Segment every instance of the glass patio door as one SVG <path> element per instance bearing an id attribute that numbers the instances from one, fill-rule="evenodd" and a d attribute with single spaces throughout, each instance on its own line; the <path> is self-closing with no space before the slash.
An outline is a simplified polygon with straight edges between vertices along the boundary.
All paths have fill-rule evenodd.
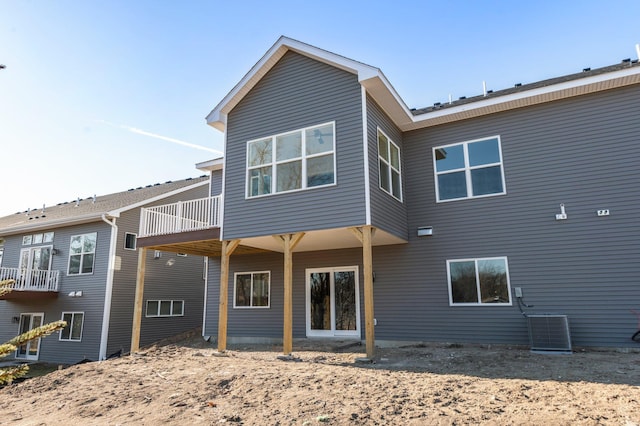
<path id="1" fill-rule="evenodd" d="M 51 268 L 51 262 L 52 258 L 51 254 L 52 250 L 52 246 L 43 246 L 39 247 L 27 248 L 21 250 L 20 259 L 20 264 L 21 274 L 23 282 L 21 283 L 25 288 L 46 286 L 49 279 L 49 272 Z"/>
<path id="2" fill-rule="evenodd" d="M 19 334 L 23 334 L 33 329 L 43 325 L 43 321 L 44 313 L 24 313 L 20 315 Z M 37 360 L 39 352 L 41 338 L 20 345 L 16 352 L 16 358 L 19 358 L 31 360 Z"/>
<path id="3" fill-rule="evenodd" d="M 360 337 L 360 317 L 358 279 L 358 267 L 347 267 L 345 268 L 334 268 L 308 269 L 306 289 L 307 337 L 319 336 L 334 337 L 342 336 L 349 337 Z"/>

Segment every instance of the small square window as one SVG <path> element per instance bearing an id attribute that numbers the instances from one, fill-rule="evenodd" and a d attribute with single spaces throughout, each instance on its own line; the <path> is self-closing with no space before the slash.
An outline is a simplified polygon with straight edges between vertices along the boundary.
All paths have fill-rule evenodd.
<path id="1" fill-rule="evenodd" d="M 136 250 L 137 236 L 136 234 L 127 232 L 126 234 L 125 232 L 125 244 L 124 248 L 128 250 Z"/>
<path id="2" fill-rule="evenodd" d="M 25 235 L 24 237 L 23 235 L 22 245 L 31 245 L 32 243 L 32 235 Z"/>
<path id="3" fill-rule="evenodd" d="M 270 271 L 262 271 L 258 272 L 236 273 L 234 283 L 234 308 L 268 308 L 270 305 Z"/>

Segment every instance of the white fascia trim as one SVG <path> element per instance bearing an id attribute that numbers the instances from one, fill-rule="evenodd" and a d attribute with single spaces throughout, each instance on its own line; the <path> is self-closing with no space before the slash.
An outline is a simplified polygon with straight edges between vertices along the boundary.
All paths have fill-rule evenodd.
<path id="1" fill-rule="evenodd" d="M 371 210 L 370 187 L 369 158 L 368 130 L 367 109 L 367 104 L 366 100 L 367 92 L 365 87 L 361 85 L 361 93 L 362 99 L 361 103 L 362 109 L 363 142 L 364 177 L 365 203 L 365 217 L 366 225 L 371 225 Z"/>
<path id="2" fill-rule="evenodd" d="M 207 172 L 209 172 L 223 169 L 224 161 L 223 156 L 218 158 L 214 159 L 203 162 L 197 163 L 195 164 L 196 169 Z"/>
<path id="3" fill-rule="evenodd" d="M 189 190 L 197 188 L 204 185 L 209 184 L 209 180 L 204 180 L 195 184 L 183 187 L 145 200 L 113 210 L 107 213 L 109 216 L 113 216 L 118 217 L 123 212 L 138 208 L 150 203 L 161 200 L 165 198 L 185 192 Z"/>
<path id="4" fill-rule="evenodd" d="M 473 110 L 528 98 L 580 87 L 635 75 L 640 73 L 640 67 L 635 67 L 629 69 L 611 72 L 564 82 L 516 93 L 510 95 L 506 95 L 449 108 L 443 110 L 430 112 L 414 116 L 412 118 L 413 123 L 419 123 L 426 120 Z"/>
<path id="5" fill-rule="evenodd" d="M 111 226 L 111 234 L 108 259 L 108 267 L 106 280 L 103 315 L 98 361 L 105 360 L 107 356 L 108 336 L 109 331 L 114 277 L 117 240 L 118 229 L 115 216 L 110 222 L 104 214 L 103 214 L 101 218 L 104 222 Z"/>
<path id="6" fill-rule="evenodd" d="M 218 104 L 206 117 L 207 123 L 222 132 L 226 129 L 227 114 L 244 96 L 277 62 L 289 50 L 357 75 L 359 82 L 376 78 L 380 78 L 397 100 L 405 105 L 379 69 L 296 40 L 281 35 L 278 40 L 262 57 L 240 81 Z M 410 113 L 408 108 L 404 106 L 405 110 Z"/>
<path id="7" fill-rule="evenodd" d="M 10 227 L 6 228 L 0 232 L 0 236 L 5 236 L 12 235 L 26 231 L 34 231 L 42 229 L 62 227 L 63 226 L 74 225 L 92 222 L 101 220 L 102 212 L 94 213 L 96 212 L 71 218 L 66 218 L 37 223 L 33 224 L 21 225 L 14 227 Z"/>

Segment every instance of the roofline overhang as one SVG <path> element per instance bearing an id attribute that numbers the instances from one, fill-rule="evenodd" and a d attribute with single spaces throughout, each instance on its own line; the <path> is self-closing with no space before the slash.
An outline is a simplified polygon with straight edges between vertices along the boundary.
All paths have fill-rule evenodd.
<path id="1" fill-rule="evenodd" d="M 405 131 L 428 127 L 513 109 L 582 95 L 626 86 L 640 83 L 640 67 L 636 66 L 629 68 L 553 84 L 480 100 L 473 102 L 413 116 L 410 122 L 398 124 L 401 130 Z"/>
<path id="2" fill-rule="evenodd" d="M 13 227 L 7 227 L 0 230 L 0 237 L 12 235 L 27 231 L 35 231 L 52 228 L 57 228 L 67 226 L 83 224 L 92 222 L 101 221 L 103 216 L 110 218 L 118 218 L 122 212 L 141 207 L 145 205 L 186 191 L 192 189 L 209 184 L 209 180 L 205 179 L 200 182 L 190 185 L 132 204 L 106 212 L 102 211 L 88 213 L 84 215 L 67 218 L 63 218 L 45 221 L 18 225 Z"/>
<path id="3" fill-rule="evenodd" d="M 380 69 L 287 37 L 281 36 L 278 40 L 238 83 L 206 117 L 207 123 L 220 131 L 224 132 L 226 127 L 227 115 L 261 79 L 289 50 L 330 65 L 356 75 L 359 81 L 363 86 L 373 88 L 381 85 L 400 107 L 407 116 L 411 114 L 408 108 L 383 74 Z"/>
<path id="4" fill-rule="evenodd" d="M 624 69 L 529 89 L 502 95 L 497 94 L 481 100 L 414 115 L 384 75 L 379 69 L 289 38 L 282 36 L 210 113 L 206 118 L 208 124 L 221 131 L 225 131 L 228 114 L 260 80 L 280 59 L 288 51 L 293 51 L 357 75 L 358 80 L 367 92 L 403 132 L 447 123 L 571 97 L 640 83 L 640 67 L 636 66 Z"/>
<path id="5" fill-rule="evenodd" d="M 92 212 L 92 213 L 72 218 L 64 218 L 38 223 L 34 223 L 24 224 L 13 227 L 8 227 L 0 230 L 0 236 L 8 236 L 17 234 L 26 231 L 35 231 L 52 228 L 57 228 L 63 226 L 78 225 L 102 220 L 102 215 L 104 214 L 108 217 L 120 217 L 102 212 Z"/>
<path id="6" fill-rule="evenodd" d="M 222 170 L 224 165 L 224 157 L 214 159 L 198 163 L 195 165 L 198 170 L 206 172 L 210 172 L 218 170 Z"/>

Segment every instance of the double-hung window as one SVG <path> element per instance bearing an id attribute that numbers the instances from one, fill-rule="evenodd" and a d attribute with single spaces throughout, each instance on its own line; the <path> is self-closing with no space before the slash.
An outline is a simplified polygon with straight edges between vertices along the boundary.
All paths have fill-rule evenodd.
<path id="1" fill-rule="evenodd" d="M 433 148 L 434 167 L 436 178 L 436 191 L 437 201 L 445 201 L 505 194 L 505 188 L 500 136 L 488 138 Z"/>
<path id="2" fill-rule="evenodd" d="M 316 187 L 335 184 L 335 123 L 331 122 L 257 140 L 249 141 L 247 145 L 247 198 Z"/>
<path id="3" fill-rule="evenodd" d="M 402 188 L 401 179 L 400 156 L 400 149 L 388 136 L 379 129 L 377 134 L 378 140 L 379 168 L 379 187 L 400 201 L 402 201 Z"/>
<path id="4" fill-rule="evenodd" d="M 93 273 L 97 236 L 97 232 L 79 235 L 73 236 L 72 235 L 70 245 L 69 256 L 68 275 L 74 275 L 89 274 Z"/>
<path id="5" fill-rule="evenodd" d="M 268 308 L 270 305 L 270 271 L 261 271 L 259 272 L 250 272 L 236 273 L 234 281 L 234 308 Z"/>
<path id="6" fill-rule="evenodd" d="M 62 320 L 66 321 L 66 326 L 60 331 L 59 340 L 62 341 L 81 341 L 82 337 L 83 324 L 84 316 L 84 312 L 62 312 Z"/>
<path id="7" fill-rule="evenodd" d="M 450 305 L 467 305 L 502 304 L 511 305 L 507 257 L 497 257 L 495 258 L 461 259 L 457 260 L 447 260 L 447 269 L 449 288 Z"/>

